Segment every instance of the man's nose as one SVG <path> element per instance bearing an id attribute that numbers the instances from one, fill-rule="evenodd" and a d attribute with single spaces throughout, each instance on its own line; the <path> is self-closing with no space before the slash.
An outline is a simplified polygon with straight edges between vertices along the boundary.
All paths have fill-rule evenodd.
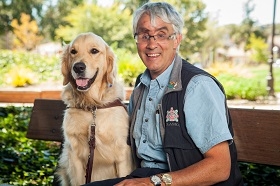
<path id="1" fill-rule="evenodd" d="M 155 42 L 156 40 L 156 35 L 153 36 L 150 36 L 149 39 L 150 42 L 152 37 L 154 40 Z"/>
<path id="2" fill-rule="evenodd" d="M 152 40 L 151 37 L 149 39 L 147 43 L 147 46 L 145 46 L 149 49 L 153 49 L 157 48 L 158 44 L 158 43 L 154 36 L 152 36 L 153 38 Z"/>

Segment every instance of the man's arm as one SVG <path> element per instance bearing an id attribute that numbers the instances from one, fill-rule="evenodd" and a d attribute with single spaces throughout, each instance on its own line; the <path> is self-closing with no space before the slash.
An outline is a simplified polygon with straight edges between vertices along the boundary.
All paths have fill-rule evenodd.
<path id="1" fill-rule="evenodd" d="M 208 151 L 204 155 L 205 158 L 199 162 L 179 171 L 174 172 L 174 175 L 171 173 L 173 180 L 172 185 L 206 185 L 210 185 L 227 180 L 230 174 L 231 161 L 228 142 L 222 142 L 213 147 Z"/>
<path id="2" fill-rule="evenodd" d="M 182 169 L 178 171 L 168 173 L 172 176 L 172 186 L 188 186 L 197 185 L 201 186 L 206 185 L 210 185 L 227 180 L 230 174 L 231 162 L 230 154 L 229 149 L 229 145 L 227 141 L 218 144 L 213 147 L 204 154 L 204 159 L 186 168 Z M 139 178 L 135 179 L 127 179 L 115 186 L 125 186 L 142 185 L 151 186 L 153 185 L 150 180 L 150 178 Z M 164 183 L 161 184 L 164 185 Z"/>

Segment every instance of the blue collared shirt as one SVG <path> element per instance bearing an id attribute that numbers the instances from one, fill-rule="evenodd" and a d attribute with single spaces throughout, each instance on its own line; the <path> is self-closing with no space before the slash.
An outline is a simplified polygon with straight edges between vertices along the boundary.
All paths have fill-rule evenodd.
<path id="1" fill-rule="evenodd" d="M 186 126 L 189 134 L 198 148 L 200 149 L 201 153 L 205 153 L 213 146 L 223 141 L 231 140 L 232 137 L 228 128 L 225 112 L 224 103 L 224 95 L 211 77 L 200 75 L 192 78 L 187 87 L 185 98 L 183 101 L 189 103 L 184 105 L 184 111 L 187 116 L 186 121 Z M 174 63 L 174 62 L 160 75 L 156 79 L 151 80 L 148 70 L 144 72 L 140 80 L 145 86 L 145 88 L 142 101 L 141 106 L 137 113 L 133 135 L 137 149 L 137 156 L 142 159 L 141 164 L 142 167 L 147 167 L 164 169 L 168 170 L 166 156 L 162 147 L 162 141 L 160 133 L 159 119 L 159 115 L 156 113 L 158 105 L 161 101 L 168 84 Z"/>

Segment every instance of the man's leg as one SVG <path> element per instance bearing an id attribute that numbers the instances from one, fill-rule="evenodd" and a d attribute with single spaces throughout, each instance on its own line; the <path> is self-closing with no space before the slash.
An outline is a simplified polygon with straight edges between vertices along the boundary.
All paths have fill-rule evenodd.
<path id="1" fill-rule="evenodd" d="M 126 179 L 139 178 L 152 176 L 153 175 L 163 173 L 168 171 L 160 169 L 146 168 L 138 168 L 135 170 L 129 175 L 125 177 L 111 179 L 100 181 L 96 181 L 88 184 L 82 185 L 85 186 L 112 186 Z"/>
<path id="2" fill-rule="evenodd" d="M 124 180 L 125 179 L 127 179 L 127 177 L 123 177 L 119 178 L 109 179 L 108 180 L 96 181 L 88 184 L 82 185 L 85 186 L 112 186 Z"/>

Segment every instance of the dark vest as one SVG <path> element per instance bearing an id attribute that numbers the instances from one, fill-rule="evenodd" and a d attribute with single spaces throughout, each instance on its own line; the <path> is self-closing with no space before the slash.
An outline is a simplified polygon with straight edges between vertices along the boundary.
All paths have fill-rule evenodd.
<path id="1" fill-rule="evenodd" d="M 173 91 L 165 94 L 162 100 L 163 119 L 165 122 L 165 130 L 163 142 L 163 147 L 168 159 L 170 171 L 174 171 L 182 169 L 202 160 L 204 158 L 198 149 L 189 135 L 185 126 L 185 118 L 189 116 L 185 116 L 183 110 L 184 104 L 182 100 L 184 100 L 185 92 L 188 84 L 192 77 L 199 75 L 205 75 L 211 77 L 215 81 L 224 94 L 224 90 L 222 86 L 213 76 L 206 72 L 194 66 L 183 60 L 182 65 L 181 77 L 183 89 L 180 91 Z M 234 142 L 229 145 L 231 158 L 232 159 L 231 166 L 231 171 L 229 179 L 215 185 L 230 186 L 239 186 L 243 185 L 242 177 L 240 171 L 238 167 L 237 158 L 237 154 L 235 144 Z M 228 126 L 230 131 L 233 137 L 232 121 L 228 111 L 228 109 L 225 101 L 226 112 L 227 110 Z M 186 101 L 185 104 L 189 104 Z"/>

